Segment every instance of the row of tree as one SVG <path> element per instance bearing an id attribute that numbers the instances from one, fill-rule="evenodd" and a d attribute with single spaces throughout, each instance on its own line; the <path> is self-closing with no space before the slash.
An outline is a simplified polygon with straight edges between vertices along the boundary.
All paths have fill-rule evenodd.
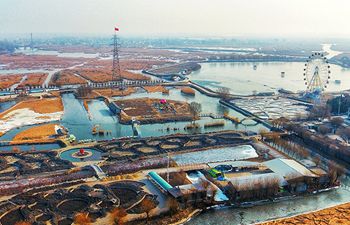
<path id="1" fill-rule="evenodd" d="M 16 47 L 14 44 L 8 41 L 0 41 L 0 54 L 14 53 L 13 52 L 15 51 Z"/>
<path id="2" fill-rule="evenodd" d="M 303 143 L 309 146 L 313 149 L 316 149 L 320 151 L 324 154 L 349 164 L 350 162 L 350 151 L 349 147 L 339 143 L 339 142 L 328 137 L 315 134 L 297 124 L 288 122 L 289 123 L 284 123 L 283 127 L 287 130 L 287 131 L 292 132 L 303 141 Z"/>

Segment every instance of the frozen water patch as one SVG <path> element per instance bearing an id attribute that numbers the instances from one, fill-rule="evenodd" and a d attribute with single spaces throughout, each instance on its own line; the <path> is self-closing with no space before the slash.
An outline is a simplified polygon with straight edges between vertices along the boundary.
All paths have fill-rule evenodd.
<path id="1" fill-rule="evenodd" d="M 14 128 L 19 127 L 30 125 L 45 123 L 49 122 L 54 121 L 60 120 L 63 114 L 63 112 L 59 112 L 43 114 L 37 113 L 27 108 L 23 108 L 25 109 L 18 109 L 10 112 L 3 117 L 0 121 L 0 132 L 5 133 Z"/>
<path id="2" fill-rule="evenodd" d="M 203 151 L 193 152 L 176 155 L 172 157 L 176 162 L 176 163 L 180 165 L 193 164 L 203 163 L 218 162 L 228 161 L 241 160 L 259 157 L 255 149 L 250 145 L 240 145 L 242 146 L 229 147 L 213 149 Z"/>

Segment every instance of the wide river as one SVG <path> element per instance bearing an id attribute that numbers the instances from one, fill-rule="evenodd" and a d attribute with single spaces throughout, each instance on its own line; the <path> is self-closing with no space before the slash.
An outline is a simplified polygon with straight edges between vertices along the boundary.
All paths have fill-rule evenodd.
<path id="1" fill-rule="evenodd" d="M 265 92 L 276 91 L 281 88 L 287 89 L 295 92 L 305 90 L 306 88 L 303 79 L 303 70 L 305 66 L 305 63 L 299 62 L 264 62 L 252 63 L 230 62 L 222 62 L 218 63 L 201 63 L 202 68 L 188 76 L 191 80 L 214 90 L 215 90 L 221 87 L 226 87 L 230 88 L 232 93 L 246 95 L 251 94 L 255 91 L 260 92 Z M 325 91 L 337 91 L 350 89 L 350 70 L 336 65 L 331 64 L 331 77 L 329 86 Z M 341 80 L 341 84 L 336 84 L 334 80 Z M 285 76 L 281 77 L 281 72 L 285 72 Z M 254 65 L 257 65 L 256 70 L 253 69 Z"/>

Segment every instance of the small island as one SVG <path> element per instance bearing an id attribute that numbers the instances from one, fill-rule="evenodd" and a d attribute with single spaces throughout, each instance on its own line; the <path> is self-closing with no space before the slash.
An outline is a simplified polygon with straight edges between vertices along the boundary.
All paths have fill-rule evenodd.
<path id="1" fill-rule="evenodd" d="M 141 124 L 160 123 L 172 121 L 191 121 L 193 116 L 192 116 L 189 103 L 180 101 L 162 99 L 148 98 L 138 98 L 140 99 L 124 100 L 119 100 L 112 103 L 117 110 L 116 111 L 119 115 L 120 123 L 125 124 L 130 124 L 134 120 L 138 120 Z"/>

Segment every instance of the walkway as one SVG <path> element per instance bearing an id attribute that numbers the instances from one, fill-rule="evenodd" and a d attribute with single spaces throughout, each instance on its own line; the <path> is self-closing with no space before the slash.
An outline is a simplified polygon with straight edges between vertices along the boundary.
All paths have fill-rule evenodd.
<path id="1" fill-rule="evenodd" d="M 106 177 L 106 174 L 105 173 L 98 165 L 94 164 L 89 166 L 95 171 L 96 175 L 99 179 L 102 179 Z"/>

